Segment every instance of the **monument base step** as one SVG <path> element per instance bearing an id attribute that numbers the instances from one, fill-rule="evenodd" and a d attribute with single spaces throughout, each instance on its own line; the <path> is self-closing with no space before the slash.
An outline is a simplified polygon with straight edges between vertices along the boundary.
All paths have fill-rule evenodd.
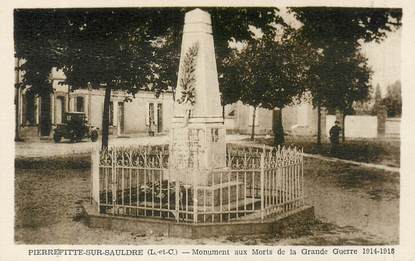
<path id="1" fill-rule="evenodd" d="M 91 204 L 87 203 L 82 206 L 84 210 L 82 219 L 90 228 L 100 228 L 109 229 L 115 231 L 127 231 L 130 233 L 143 233 L 147 235 L 157 234 L 170 237 L 193 238 L 193 239 L 220 236 L 263 234 L 268 234 L 273 235 L 278 234 L 289 236 L 289 233 L 295 233 L 295 228 L 303 229 L 302 224 L 311 223 L 314 219 L 314 208 L 310 206 L 304 206 L 279 215 L 275 217 L 270 218 L 250 220 L 238 220 L 220 223 L 183 223 L 172 220 L 167 220 L 152 218 L 129 217 L 98 213 L 96 204 Z"/>
<path id="2" fill-rule="evenodd" d="M 217 190 L 226 188 L 231 187 L 238 186 L 236 185 L 240 185 L 244 184 L 241 182 L 231 181 L 229 182 L 225 182 L 213 185 L 207 185 L 197 186 L 197 189 L 208 190 Z"/>
<path id="3" fill-rule="evenodd" d="M 252 218 L 247 217 L 257 212 L 260 207 L 260 198 L 244 198 L 224 204 L 220 204 L 212 206 L 202 205 L 197 206 L 198 221 L 208 222 L 232 220 L 237 220 L 243 218 L 247 220 L 256 218 L 256 216 Z M 115 211 L 116 215 L 127 216 L 135 215 L 140 212 L 147 213 L 157 212 L 159 216 L 167 216 L 169 212 L 176 220 L 179 213 L 179 220 L 187 222 L 194 222 L 193 218 L 195 206 L 192 204 L 186 205 L 181 203 L 178 207 L 180 212 L 177 212 L 175 204 L 170 206 L 166 203 L 147 201 L 142 201 L 137 204 L 127 205 L 115 205 Z M 101 213 L 111 214 L 113 210 L 112 206 L 110 208 L 103 206 L 106 204 L 102 204 Z M 135 209 L 136 206 L 141 207 L 140 211 Z"/>

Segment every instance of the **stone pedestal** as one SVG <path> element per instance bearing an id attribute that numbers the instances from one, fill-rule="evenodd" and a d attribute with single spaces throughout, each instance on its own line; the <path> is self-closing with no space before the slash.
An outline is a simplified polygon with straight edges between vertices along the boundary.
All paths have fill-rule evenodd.
<path id="1" fill-rule="evenodd" d="M 221 124 L 196 124 L 191 123 L 186 127 L 177 126 L 171 129 L 171 144 L 172 148 L 170 157 L 171 161 L 170 165 L 172 172 L 177 178 L 179 180 L 185 184 L 193 184 L 193 180 L 197 179 L 197 184 L 202 185 L 208 185 L 210 177 L 208 173 L 213 169 L 224 168 L 226 165 L 226 159 L 225 155 L 226 151 L 225 138 L 225 130 Z"/>
<path id="2" fill-rule="evenodd" d="M 221 108 L 219 88 L 210 16 L 208 13 L 199 9 L 195 9 L 186 14 L 183 34 L 178 83 L 177 83 L 171 132 L 171 144 L 170 161 L 172 173 L 179 180 L 187 184 L 193 184 L 193 180 L 197 179 L 197 184 L 202 185 L 208 184 L 210 170 L 226 167 L 226 154 L 225 131 Z"/>

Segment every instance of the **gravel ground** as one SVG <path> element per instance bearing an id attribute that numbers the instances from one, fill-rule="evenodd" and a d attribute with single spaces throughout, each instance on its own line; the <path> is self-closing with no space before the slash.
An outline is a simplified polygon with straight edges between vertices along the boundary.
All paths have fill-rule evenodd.
<path id="1" fill-rule="evenodd" d="M 23 158 L 46 157 L 70 155 L 75 155 L 81 153 L 86 153 L 91 152 L 94 146 L 98 148 L 100 147 L 100 140 L 96 142 L 92 142 L 86 139 L 76 143 L 72 143 L 66 140 L 60 143 L 55 143 L 51 140 L 37 140 L 29 142 L 15 142 L 15 152 L 16 158 Z M 128 146 L 132 144 L 159 144 L 168 143 L 168 135 L 163 135 L 161 136 L 155 136 L 151 137 L 147 136 L 137 136 L 118 138 L 111 135 L 109 142 L 110 145 L 124 146 Z"/>
<path id="2" fill-rule="evenodd" d="M 19 244 L 201 244 L 216 245 L 220 244 L 245 245 L 363 245 L 380 244 L 397 244 L 399 240 L 399 174 L 379 170 L 371 170 L 357 166 L 309 159 L 305 161 L 304 167 L 307 201 L 314 206 L 318 220 L 301 234 L 294 234 L 288 238 L 280 238 L 276 236 L 251 236 L 237 237 L 233 236 L 195 240 L 162 237 L 158 235 L 145 235 L 100 229 L 92 229 L 79 222 L 73 221 L 76 201 L 89 201 L 89 177 L 90 173 L 88 157 L 82 156 L 69 158 L 51 158 L 41 161 L 37 159 L 21 159 L 16 161 L 15 186 L 15 241 Z M 72 162 L 76 162 L 79 169 L 73 169 Z"/>

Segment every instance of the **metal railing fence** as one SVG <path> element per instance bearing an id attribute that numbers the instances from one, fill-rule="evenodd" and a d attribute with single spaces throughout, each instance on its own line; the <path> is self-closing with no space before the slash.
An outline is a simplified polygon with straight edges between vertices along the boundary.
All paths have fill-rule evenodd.
<path id="1" fill-rule="evenodd" d="M 227 144 L 226 162 L 227 168 L 203 171 L 190 169 L 185 170 L 185 175 L 207 175 L 205 184 L 200 185 L 194 177 L 189 183 L 178 180 L 176 170 L 169 169 L 169 145 L 155 145 L 127 147 L 110 147 L 109 149 L 93 152 L 93 189 L 100 213 L 125 216 L 157 218 L 196 223 L 219 222 L 224 222 L 253 219 L 264 219 L 269 216 L 276 215 L 299 208 L 304 204 L 303 165 L 303 154 L 302 150 L 295 148 L 260 146 L 233 144 Z"/>

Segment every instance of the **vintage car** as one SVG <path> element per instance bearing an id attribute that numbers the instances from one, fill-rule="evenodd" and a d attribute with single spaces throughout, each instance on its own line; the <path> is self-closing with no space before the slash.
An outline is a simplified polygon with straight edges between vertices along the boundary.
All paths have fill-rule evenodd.
<path id="1" fill-rule="evenodd" d="M 72 142 L 76 142 L 80 141 L 85 138 L 90 138 L 93 142 L 97 141 L 98 137 L 98 128 L 93 126 L 89 125 L 85 113 L 81 112 L 70 112 L 64 113 L 63 124 L 58 124 L 54 131 L 53 138 L 56 143 L 60 142 L 62 138 L 68 139 Z"/>

